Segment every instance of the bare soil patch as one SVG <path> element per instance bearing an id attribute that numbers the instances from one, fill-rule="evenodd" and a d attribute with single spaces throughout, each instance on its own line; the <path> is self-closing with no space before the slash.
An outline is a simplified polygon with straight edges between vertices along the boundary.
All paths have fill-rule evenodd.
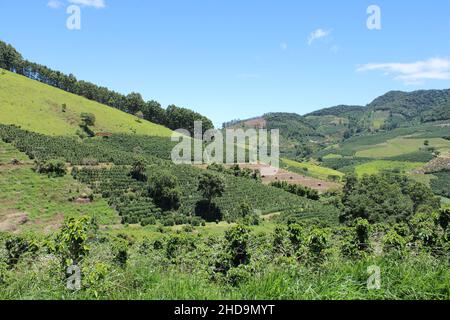
<path id="1" fill-rule="evenodd" d="M 22 226 L 28 223 L 29 219 L 28 214 L 23 212 L 16 212 L 12 211 L 12 212 L 6 214 L 0 217 L 0 231 L 5 232 L 17 232 L 20 228 Z"/>

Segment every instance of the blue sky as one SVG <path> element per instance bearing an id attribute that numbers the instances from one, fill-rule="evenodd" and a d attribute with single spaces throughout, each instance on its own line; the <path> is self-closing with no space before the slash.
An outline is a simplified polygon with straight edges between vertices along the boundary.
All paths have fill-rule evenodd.
<path id="1" fill-rule="evenodd" d="M 146 100 L 155 99 L 165 106 L 172 104 L 188 107 L 207 115 L 218 125 L 227 120 L 256 116 L 271 111 L 295 112 L 300 114 L 339 104 L 365 104 L 389 90 L 406 90 L 450 88 L 450 0 L 411 1 L 349 0 L 342 1 L 328 0 L 70 0 L 0 0 L 0 39 L 12 44 L 28 59 L 123 93 L 134 91 L 141 92 Z M 68 30 L 66 26 L 68 2 L 77 3 L 81 6 L 81 30 Z M 366 25 L 368 5 L 377 4 L 381 10 L 381 30 L 369 30 Z"/>

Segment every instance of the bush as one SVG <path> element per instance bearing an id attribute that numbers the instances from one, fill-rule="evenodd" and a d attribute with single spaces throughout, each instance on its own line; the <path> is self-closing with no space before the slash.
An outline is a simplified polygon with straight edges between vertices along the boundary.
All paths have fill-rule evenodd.
<path id="1" fill-rule="evenodd" d="M 113 261 L 119 265 L 120 267 L 125 268 L 128 258 L 128 244 L 126 240 L 122 238 L 118 237 L 113 239 L 112 244 L 112 250 L 114 257 Z"/>
<path id="2" fill-rule="evenodd" d="M 414 241 L 419 242 L 419 244 L 426 246 L 431 247 L 437 244 L 439 237 L 437 226 L 434 219 L 432 215 L 424 213 L 418 213 L 412 217 L 410 223 Z"/>
<path id="3" fill-rule="evenodd" d="M 237 267 L 242 264 L 247 264 L 250 259 L 250 254 L 247 249 L 249 237 L 249 229 L 245 226 L 241 225 L 237 225 L 226 231 L 225 235 L 225 239 L 227 243 L 227 251 L 230 255 L 231 263 L 233 267 Z"/>
<path id="4" fill-rule="evenodd" d="M 87 242 L 93 226 L 90 219 L 87 217 L 82 217 L 78 219 L 69 218 L 64 224 L 58 235 L 55 238 L 53 251 L 59 256 L 64 267 L 68 267 L 74 265 L 78 265 L 85 256 L 89 253 L 90 249 Z"/>
<path id="5" fill-rule="evenodd" d="M 148 178 L 146 172 L 145 160 L 143 159 L 138 159 L 133 163 L 132 168 L 129 174 L 134 179 L 138 181 L 145 182 L 149 179 Z"/>
<path id="6" fill-rule="evenodd" d="M 65 162 L 62 160 L 47 160 L 45 161 L 35 161 L 35 166 L 34 168 L 35 172 L 42 174 L 46 174 L 50 177 L 61 177 L 66 175 L 67 171 Z"/>
<path id="7" fill-rule="evenodd" d="M 307 245 L 311 257 L 314 262 L 320 262 L 324 260 L 326 256 L 325 249 L 327 249 L 329 240 L 329 233 L 326 229 L 322 229 L 314 228 L 310 233 L 307 239 Z"/>
<path id="8" fill-rule="evenodd" d="M 270 186 L 278 188 L 301 197 L 305 197 L 312 200 L 319 200 L 320 198 L 318 191 L 305 186 L 293 184 L 290 184 L 285 181 L 276 181 L 270 183 Z"/>
<path id="9" fill-rule="evenodd" d="M 367 220 L 358 218 L 355 222 L 353 227 L 344 230 L 345 235 L 342 242 L 341 251 L 344 255 L 353 258 L 363 256 L 368 252 L 370 248 L 369 239 L 369 230 L 370 226 Z"/>
<path id="10" fill-rule="evenodd" d="M 6 239 L 5 243 L 5 247 L 7 251 L 7 266 L 12 269 L 19 261 L 21 257 L 25 254 L 30 253 L 35 253 L 38 251 L 39 247 L 35 240 L 29 240 L 22 237 L 15 236 L 11 236 Z"/>
<path id="11" fill-rule="evenodd" d="M 401 254 L 404 253 L 406 246 L 407 241 L 393 229 L 392 229 L 387 232 L 387 233 L 383 238 L 383 251 L 386 252 L 393 252 Z"/>

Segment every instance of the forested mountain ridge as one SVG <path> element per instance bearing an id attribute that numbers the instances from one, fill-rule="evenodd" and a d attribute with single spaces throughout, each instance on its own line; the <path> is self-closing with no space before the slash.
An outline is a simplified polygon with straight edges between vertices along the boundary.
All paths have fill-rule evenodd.
<path id="1" fill-rule="evenodd" d="M 428 123 L 450 120 L 450 89 L 443 90 L 422 90 L 410 92 L 392 91 L 377 98 L 365 106 L 341 105 L 323 109 L 304 115 L 281 113 L 271 113 L 263 115 L 260 122 L 265 124 L 266 128 L 280 128 L 282 150 L 286 156 L 302 157 L 329 146 L 343 141 L 351 137 L 368 135 L 378 132 L 389 132 L 397 128 L 405 128 Z M 235 120 L 229 123 L 224 123 L 223 127 L 248 127 L 249 122 L 245 120 L 241 121 Z"/>
<path id="2" fill-rule="evenodd" d="M 194 121 L 202 121 L 204 131 L 213 128 L 213 124 L 211 120 L 200 114 L 191 110 L 171 105 L 166 109 L 162 108 L 161 104 L 154 100 L 148 101 L 144 101 L 140 93 L 133 92 L 126 95 L 116 92 L 89 82 L 79 80 L 72 74 L 67 75 L 59 71 L 53 70 L 46 66 L 25 60 L 19 52 L 12 46 L 0 40 L 0 68 L 19 74 L 46 84 L 100 103 L 139 117 L 157 124 L 163 125 L 173 130 L 182 128 L 193 132 L 193 125 Z"/>
<path id="3" fill-rule="evenodd" d="M 450 119 L 450 89 L 444 90 L 422 90 L 411 92 L 392 91 L 376 99 L 368 105 L 368 109 L 375 111 L 386 111 L 390 112 L 391 119 L 389 119 L 389 123 L 394 126 L 397 122 L 400 126 L 403 122 L 413 121 L 418 122 L 424 122 L 444 120 Z M 397 121 L 394 120 L 397 116 Z"/>

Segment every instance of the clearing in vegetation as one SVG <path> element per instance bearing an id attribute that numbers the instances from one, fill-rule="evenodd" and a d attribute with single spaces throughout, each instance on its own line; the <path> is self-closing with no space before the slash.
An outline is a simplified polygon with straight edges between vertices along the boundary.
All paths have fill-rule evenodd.
<path id="1" fill-rule="evenodd" d="M 370 175 L 377 174 L 383 171 L 388 171 L 398 173 L 408 174 L 414 170 L 419 168 L 425 164 L 420 162 L 412 162 L 392 161 L 380 160 L 377 160 L 355 166 L 355 173 L 359 176 L 366 174 Z"/>
<path id="2" fill-rule="evenodd" d="M 426 140 L 428 143 L 427 147 L 432 147 L 439 151 L 446 151 L 450 149 L 450 141 L 441 138 L 419 139 L 400 137 L 395 139 L 387 141 L 387 143 L 385 143 L 371 147 L 367 149 L 359 151 L 356 154 L 357 157 L 378 158 L 382 158 L 393 157 L 418 151 L 425 147 Z"/>

